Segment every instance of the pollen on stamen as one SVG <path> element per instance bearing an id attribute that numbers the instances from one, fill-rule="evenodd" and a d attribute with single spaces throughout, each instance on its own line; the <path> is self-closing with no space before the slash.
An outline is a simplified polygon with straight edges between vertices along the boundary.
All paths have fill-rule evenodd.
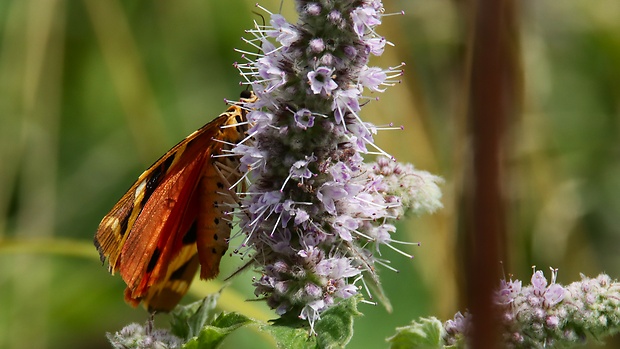
<path id="1" fill-rule="evenodd" d="M 263 53 L 257 52 L 247 51 L 235 48 L 235 51 L 243 54 L 242 58 L 246 58 L 245 55 L 260 57 L 263 57 L 264 55 Z M 250 44 L 251 44 L 249 40 L 243 40 L 246 42 Z M 257 49 L 260 49 L 260 47 L 256 46 Z"/>
<path id="2" fill-rule="evenodd" d="M 255 3 L 255 7 L 256 7 L 269 14 L 269 15 L 273 15 L 273 13 L 269 11 L 269 10 L 262 6 L 258 3 Z"/>
<path id="3" fill-rule="evenodd" d="M 388 13 L 383 13 L 382 12 L 381 17 L 396 16 L 404 15 L 406 11 L 402 10 L 398 12 Z"/>
<path id="4" fill-rule="evenodd" d="M 263 43 L 265 37 L 263 36 L 257 36 L 254 31 L 246 31 L 249 33 L 253 34 L 255 37 L 255 39 L 250 40 L 242 37 L 241 39 L 246 43 L 252 46 L 259 51 L 255 52 L 248 51 L 236 49 L 234 49 L 238 52 L 249 55 L 259 57 L 263 57 L 267 54 L 263 52 L 263 48 L 262 46 L 257 44 L 256 42 Z"/>
<path id="5" fill-rule="evenodd" d="M 374 152 L 368 151 L 367 154 L 374 155 L 381 155 L 387 157 L 393 161 L 396 161 L 396 158 L 385 151 L 373 143 L 367 143 L 371 146 L 374 147 L 377 151 L 378 152 Z"/>
<path id="6" fill-rule="evenodd" d="M 374 129 L 377 131 L 391 131 L 395 130 L 400 131 L 404 130 L 404 126 L 402 125 L 398 126 L 394 126 L 393 122 L 385 125 L 378 125 L 374 126 Z"/>
<path id="7" fill-rule="evenodd" d="M 352 232 L 366 239 L 367 240 L 372 240 L 374 239 L 370 236 L 363 233 L 358 230 L 352 230 Z"/>
<path id="8" fill-rule="evenodd" d="M 389 243 L 383 243 L 383 245 L 384 245 L 398 253 L 408 258 L 413 259 L 414 257 L 414 256 L 407 253 L 393 246 Z"/>
<path id="9" fill-rule="evenodd" d="M 351 283 L 354 284 L 358 281 L 362 283 L 362 287 L 365 291 L 366 294 L 369 299 L 374 299 L 374 298 L 371 291 L 362 275 L 359 275 L 361 276 L 357 278 Z M 378 303 L 376 302 L 363 299 L 362 302 L 363 302 L 370 305 L 378 305 Z"/>

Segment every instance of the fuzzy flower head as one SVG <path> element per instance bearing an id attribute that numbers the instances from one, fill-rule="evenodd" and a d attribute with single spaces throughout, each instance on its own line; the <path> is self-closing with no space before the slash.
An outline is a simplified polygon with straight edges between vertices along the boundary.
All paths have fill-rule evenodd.
<path id="1" fill-rule="evenodd" d="M 168 349 L 181 348 L 183 343 L 181 339 L 175 336 L 165 329 L 152 329 L 152 323 L 148 323 L 144 326 L 134 323 L 132 323 L 114 334 L 107 333 L 107 337 L 114 349 L 127 349 L 131 348 L 140 349 Z"/>
<path id="2" fill-rule="evenodd" d="M 263 297 L 278 314 L 293 314 L 308 321 L 312 328 L 324 311 L 341 300 L 357 294 L 360 288 L 356 283 L 365 275 L 377 280 L 374 270 L 375 256 L 384 248 L 393 249 L 408 257 L 412 256 L 395 246 L 402 243 L 392 238 L 396 230 L 393 221 L 402 217 L 406 211 L 431 212 L 440 207 L 439 178 L 407 165 L 397 165 L 391 157 L 374 144 L 373 136 L 379 129 L 359 117 L 367 93 L 380 93 L 399 81 L 403 64 L 385 69 L 366 65 L 371 54 L 379 54 L 388 42 L 375 31 L 385 15 L 382 3 L 376 0 L 352 1 L 297 2 L 298 23 L 290 23 L 282 16 L 261 8 L 271 16 L 269 26 L 259 26 L 248 32 L 254 37 L 245 41 L 262 52 L 245 63 L 236 65 L 258 98 L 247 118 L 251 124 L 249 141 L 239 145 L 232 152 L 241 156 L 241 168 L 251 183 L 243 197 L 239 217 L 244 241 L 236 251 L 248 255 L 252 249 L 253 263 L 262 275 L 254 281 L 256 296 Z M 383 154 L 375 163 L 365 164 L 361 153 Z"/>
<path id="3" fill-rule="evenodd" d="M 569 347 L 580 343 L 590 336 L 598 339 L 620 331 L 620 285 L 603 274 L 593 279 L 582 276 L 582 280 L 566 286 L 556 283 L 557 269 L 551 269 L 551 282 L 549 283 L 542 272 L 534 270 L 530 285 L 522 287 L 520 280 L 502 280 L 495 296 L 495 302 L 500 311 L 500 319 L 503 343 L 506 348 L 526 348 Z M 444 324 L 444 342 L 449 345 L 464 341 L 470 330 L 472 318 L 470 314 L 462 315 L 458 313 L 454 320 L 450 320 Z"/>

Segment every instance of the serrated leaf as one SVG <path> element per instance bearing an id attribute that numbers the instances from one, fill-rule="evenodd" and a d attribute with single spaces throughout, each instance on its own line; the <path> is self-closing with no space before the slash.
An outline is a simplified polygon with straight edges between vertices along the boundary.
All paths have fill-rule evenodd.
<path id="1" fill-rule="evenodd" d="M 281 349 L 303 349 L 316 347 L 316 338 L 312 336 L 309 336 L 309 327 L 299 327 L 294 325 L 288 326 L 283 324 L 281 325 L 271 324 L 273 325 L 265 325 L 260 327 L 260 330 L 267 332 L 275 339 L 277 347 Z"/>
<path id="2" fill-rule="evenodd" d="M 178 306 L 170 313 L 171 317 L 171 329 L 172 333 L 181 338 L 188 340 L 198 335 L 202 328 L 206 325 L 212 322 L 216 315 L 215 310 L 220 293 L 216 293 L 208 296 L 201 300 L 189 304 L 185 306 Z"/>
<path id="3" fill-rule="evenodd" d="M 213 349 L 218 347 L 226 337 L 235 330 L 249 323 L 255 322 L 249 318 L 237 313 L 222 313 L 209 325 L 203 326 L 197 336 L 189 340 L 182 348 L 185 349 Z"/>
<path id="4" fill-rule="evenodd" d="M 421 349 L 444 348 L 442 338 L 443 324 L 437 319 L 432 317 L 430 318 L 421 318 L 418 322 L 414 321 L 408 326 L 397 328 L 395 335 L 387 339 L 391 344 L 390 349 Z"/>
<path id="5" fill-rule="evenodd" d="M 244 315 L 234 312 L 229 313 L 222 313 L 214 320 L 210 326 L 213 327 L 223 328 L 227 329 L 232 328 L 237 328 L 241 326 L 251 322 L 256 322 Z"/>
<path id="6" fill-rule="evenodd" d="M 284 317 L 277 320 L 271 325 L 261 326 L 261 330 L 266 331 L 271 334 L 276 341 L 278 348 L 285 349 L 332 348 L 344 348 L 351 338 L 353 334 L 353 318 L 362 314 L 357 311 L 357 304 L 362 297 L 351 297 L 330 308 L 321 315 L 321 319 L 316 322 L 314 328 L 317 335 L 310 335 L 310 329 L 307 321 L 300 320 L 296 317 Z"/>
<path id="7" fill-rule="evenodd" d="M 315 330 L 317 333 L 317 343 L 319 348 L 343 348 L 351 340 L 353 333 L 353 322 L 354 317 L 362 315 L 357 309 L 357 304 L 362 296 L 357 296 L 341 301 L 340 303 L 324 312 L 321 316 L 321 319 L 315 324 Z"/>

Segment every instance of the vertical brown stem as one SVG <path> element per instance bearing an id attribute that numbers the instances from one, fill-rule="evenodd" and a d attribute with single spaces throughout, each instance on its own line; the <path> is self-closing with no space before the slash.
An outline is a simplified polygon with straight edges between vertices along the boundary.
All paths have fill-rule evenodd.
<path id="1" fill-rule="evenodd" d="M 472 137 L 473 155 L 473 164 L 467 201 L 468 213 L 467 222 L 467 302 L 474 319 L 473 335 L 470 340 L 473 348 L 498 348 L 498 323 L 492 305 L 492 297 L 493 291 L 499 280 L 499 262 L 504 259 L 505 228 L 504 221 L 505 210 L 504 205 L 502 171 L 503 150 L 506 123 L 515 111 L 514 98 L 517 94 L 516 61 L 514 54 L 515 40 L 514 3 L 510 0 L 476 0 L 474 4 L 470 52 L 469 99 L 468 117 Z"/>

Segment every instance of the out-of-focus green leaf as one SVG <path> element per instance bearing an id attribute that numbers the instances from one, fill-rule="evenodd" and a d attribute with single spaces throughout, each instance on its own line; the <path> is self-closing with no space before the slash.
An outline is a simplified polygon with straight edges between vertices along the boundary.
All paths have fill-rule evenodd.
<path id="1" fill-rule="evenodd" d="M 411 325 L 397 328 L 395 335 L 387 339 L 391 344 L 390 349 L 423 349 L 444 348 L 442 341 L 442 323 L 435 317 L 429 318 L 422 318 L 418 321 L 412 321 Z"/>
<path id="2" fill-rule="evenodd" d="M 204 326 L 200 331 L 197 336 L 189 340 L 183 347 L 183 349 L 208 349 L 217 348 L 227 336 L 237 329 L 254 321 L 238 313 L 222 313 L 215 319 L 211 325 Z"/>
<path id="3" fill-rule="evenodd" d="M 174 334 L 181 338 L 189 339 L 198 335 L 203 327 L 204 326 L 212 322 L 215 317 L 215 310 L 220 293 L 216 293 L 210 295 L 199 301 L 183 306 L 177 306 L 171 313 L 171 329 Z"/>

